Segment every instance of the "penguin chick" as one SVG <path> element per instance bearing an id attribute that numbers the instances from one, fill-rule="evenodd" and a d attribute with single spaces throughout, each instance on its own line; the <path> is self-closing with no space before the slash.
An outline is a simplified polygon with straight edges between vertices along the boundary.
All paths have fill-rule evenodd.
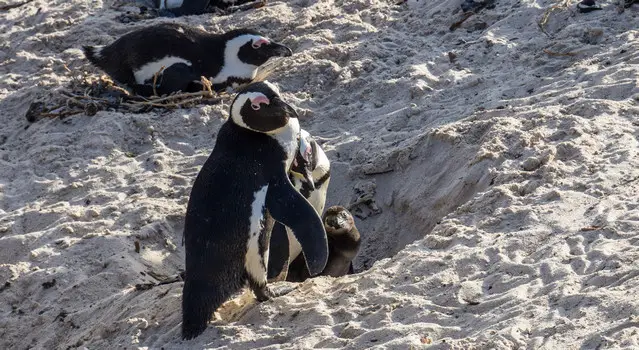
<path id="1" fill-rule="evenodd" d="M 360 234 L 355 224 L 352 214 L 345 208 L 341 206 L 333 206 L 328 208 L 323 217 L 323 221 L 329 244 L 329 256 L 327 264 L 321 275 L 336 277 L 354 273 L 352 261 L 358 253 L 361 242 L 360 239 Z"/>
<path id="2" fill-rule="evenodd" d="M 117 82 L 131 88 L 134 93 L 143 96 L 150 96 L 154 94 L 153 82 L 155 77 L 156 83 L 155 90 L 159 96 L 178 91 L 191 92 L 202 91 L 200 77 L 205 76 L 211 81 L 214 90 L 220 91 L 230 87 L 234 88 L 251 82 L 255 77 L 259 67 L 273 57 L 287 57 L 293 54 L 288 47 L 272 41 L 256 31 L 247 29 L 236 29 L 223 34 L 214 34 L 186 25 L 174 23 L 162 23 L 128 33 L 107 46 L 84 46 L 83 50 L 86 58 L 93 64 L 107 73 Z"/>
<path id="3" fill-rule="evenodd" d="M 340 206 L 333 206 L 328 208 L 323 217 L 323 222 L 327 236 L 329 249 L 329 256 L 326 266 L 320 275 L 327 276 L 338 277 L 354 273 L 352 261 L 357 254 L 360 246 L 360 234 L 355 225 L 352 214 L 345 208 Z M 304 265 L 304 257 L 300 254 L 296 259 L 291 262 L 286 280 L 292 282 L 301 282 L 311 277 L 307 269 Z"/>
<path id="4" fill-rule="evenodd" d="M 315 210 L 290 182 L 288 173 L 299 144 L 299 122 L 295 110 L 281 99 L 277 87 L 265 81 L 248 85 L 237 94 L 230 107 L 230 117 L 220 128 L 213 151 L 198 174 L 191 192 L 185 217 L 184 236 L 186 258 L 182 305 L 182 337 L 186 339 L 194 338 L 203 332 L 214 311 L 247 283 L 261 302 L 272 296 L 266 284 L 270 236 L 275 220 L 290 228 L 301 245 L 308 269 L 314 276 L 324 270 L 328 256 L 327 238 L 321 219 Z"/>

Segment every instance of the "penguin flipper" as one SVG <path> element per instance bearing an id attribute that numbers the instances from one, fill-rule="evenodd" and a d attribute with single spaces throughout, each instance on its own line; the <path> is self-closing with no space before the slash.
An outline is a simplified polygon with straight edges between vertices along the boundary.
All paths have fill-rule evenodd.
<path id="1" fill-rule="evenodd" d="M 195 81 L 195 76 L 191 67 L 184 63 L 175 63 L 164 70 L 158 80 L 158 85 L 157 90 L 160 95 L 180 91 L 187 92 L 189 86 L 194 79 Z"/>
<path id="2" fill-rule="evenodd" d="M 156 80 L 155 91 L 153 88 L 153 79 L 149 79 L 143 84 L 136 84 L 132 87 L 135 94 L 145 97 L 149 97 L 157 94 L 158 96 L 167 95 L 177 91 L 190 92 L 188 91 L 192 84 L 195 75 L 193 72 L 191 67 L 183 63 L 176 63 L 163 70 Z"/>
<path id="3" fill-rule="evenodd" d="M 132 86 L 133 93 L 140 96 L 145 97 L 149 97 L 154 95 L 154 93 L 152 85 L 146 84 L 136 84 Z"/>
<path id="4" fill-rule="evenodd" d="M 270 280 L 280 275 L 285 268 L 287 268 L 289 257 L 289 246 L 288 235 L 285 226 L 277 221 L 271 233 L 271 239 L 269 249 L 268 272 L 267 280 Z"/>
<path id="5" fill-rule="evenodd" d="M 315 210 L 311 205 L 292 185 L 283 167 L 281 171 L 269 184 L 266 199 L 266 206 L 269 211 L 275 220 L 290 228 L 302 247 L 302 251 L 306 260 L 306 265 L 312 277 L 322 272 L 328 260 L 328 246 L 326 234 L 323 223 Z"/>

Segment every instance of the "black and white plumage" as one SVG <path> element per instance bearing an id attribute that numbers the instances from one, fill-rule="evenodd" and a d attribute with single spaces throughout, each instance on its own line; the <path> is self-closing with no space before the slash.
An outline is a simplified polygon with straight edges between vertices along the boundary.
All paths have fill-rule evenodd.
<path id="1" fill-rule="evenodd" d="M 186 256 L 185 281 L 183 291 L 183 312 L 182 335 L 185 339 L 194 338 L 203 332 L 213 312 L 231 296 L 239 291 L 247 282 L 260 302 L 272 296 L 267 286 L 267 267 L 271 229 L 276 221 L 290 227 L 301 244 L 309 271 L 314 275 L 320 273 L 324 268 L 329 254 L 324 227 L 316 211 L 293 186 L 287 176 L 299 143 L 299 123 L 295 110 L 280 99 L 278 88 L 267 82 L 251 83 L 238 93 L 231 105 L 229 120 L 220 128 L 214 149 L 197 176 L 192 189 L 186 213 L 184 233 Z"/>
<path id="2" fill-rule="evenodd" d="M 300 145 L 289 174 L 290 179 L 294 186 L 311 204 L 319 215 L 323 214 L 330 178 L 330 161 L 322 149 L 316 141 L 307 131 L 302 129 L 300 133 Z M 282 279 L 286 278 L 288 267 L 300 254 L 302 248 L 290 229 L 284 227 L 276 222 L 271 241 L 273 246 L 273 250 L 269 260 L 269 279 Z"/>
<path id="3" fill-rule="evenodd" d="M 155 0 L 156 7 L 160 10 L 160 16 L 171 17 L 190 15 L 196 15 L 206 13 L 209 6 L 216 7 L 222 9 L 226 8 L 230 6 L 242 4 L 247 2 L 250 0 Z"/>
<path id="4" fill-rule="evenodd" d="M 129 86 L 137 94 L 144 96 L 152 96 L 154 76 L 159 72 L 156 82 L 156 92 L 160 95 L 178 91 L 193 92 L 202 90 L 199 77 L 204 76 L 210 80 L 217 91 L 230 87 L 237 87 L 251 82 L 256 75 L 258 68 L 272 57 L 286 57 L 292 55 L 292 51 L 286 46 L 273 42 L 254 30 L 244 29 L 233 30 L 223 34 L 214 34 L 192 27 L 175 23 L 163 23 L 128 33 L 107 46 L 84 46 L 83 51 L 89 61 L 104 71 L 117 82 Z"/>

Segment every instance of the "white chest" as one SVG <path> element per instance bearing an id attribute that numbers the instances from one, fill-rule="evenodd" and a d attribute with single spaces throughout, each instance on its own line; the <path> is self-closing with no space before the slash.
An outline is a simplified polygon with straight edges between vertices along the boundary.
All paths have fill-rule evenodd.
<path id="1" fill-rule="evenodd" d="M 259 240 L 263 228 L 264 216 L 263 216 L 268 185 L 266 185 L 254 193 L 254 197 L 251 206 L 249 237 L 247 244 L 247 248 L 244 265 L 247 272 L 256 281 L 262 281 L 266 282 L 266 264 L 268 260 L 268 248 L 262 256 L 260 253 Z"/>

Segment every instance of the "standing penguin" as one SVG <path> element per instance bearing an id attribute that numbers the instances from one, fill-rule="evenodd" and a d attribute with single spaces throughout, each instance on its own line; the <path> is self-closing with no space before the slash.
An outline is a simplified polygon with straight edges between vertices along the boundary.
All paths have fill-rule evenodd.
<path id="1" fill-rule="evenodd" d="M 233 30 L 223 34 L 214 34 L 192 27 L 175 23 L 163 23 L 128 33 L 107 46 L 84 46 L 83 50 L 86 57 L 91 63 L 105 71 L 116 81 L 132 88 L 134 93 L 143 96 L 151 96 L 154 92 L 153 82 L 157 73 L 155 90 L 160 95 L 178 91 L 193 92 L 202 90 L 200 76 L 206 76 L 217 91 L 249 83 L 255 78 L 258 68 L 270 58 L 292 56 L 292 51 L 288 47 L 271 41 L 256 31 L 245 29 Z"/>
<path id="2" fill-rule="evenodd" d="M 289 177 L 294 186 L 309 202 L 320 216 L 323 213 L 330 179 L 330 161 L 316 141 L 307 131 L 302 129 L 300 133 L 300 144 L 291 168 L 289 172 Z M 284 279 L 289 265 L 300 255 L 301 247 L 291 230 L 276 222 L 271 239 L 273 250 L 269 257 L 268 272 L 268 279 Z"/>
<path id="3" fill-rule="evenodd" d="M 194 338 L 203 332 L 214 311 L 248 282 L 259 301 L 267 300 L 272 295 L 266 285 L 270 234 L 276 220 L 290 228 L 301 245 L 308 269 L 314 276 L 324 269 L 328 256 L 326 234 L 320 218 L 314 209 L 292 185 L 287 175 L 299 143 L 299 123 L 295 110 L 280 98 L 278 88 L 267 82 L 257 82 L 249 85 L 238 93 L 231 105 L 229 120 L 220 128 L 214 149 L 202 168 L 193 185 L 186 213 L 184 233 L 186 256 L 185 279 L 182 304 L 183 314 L 182 337 L 186 339 Z"/>

